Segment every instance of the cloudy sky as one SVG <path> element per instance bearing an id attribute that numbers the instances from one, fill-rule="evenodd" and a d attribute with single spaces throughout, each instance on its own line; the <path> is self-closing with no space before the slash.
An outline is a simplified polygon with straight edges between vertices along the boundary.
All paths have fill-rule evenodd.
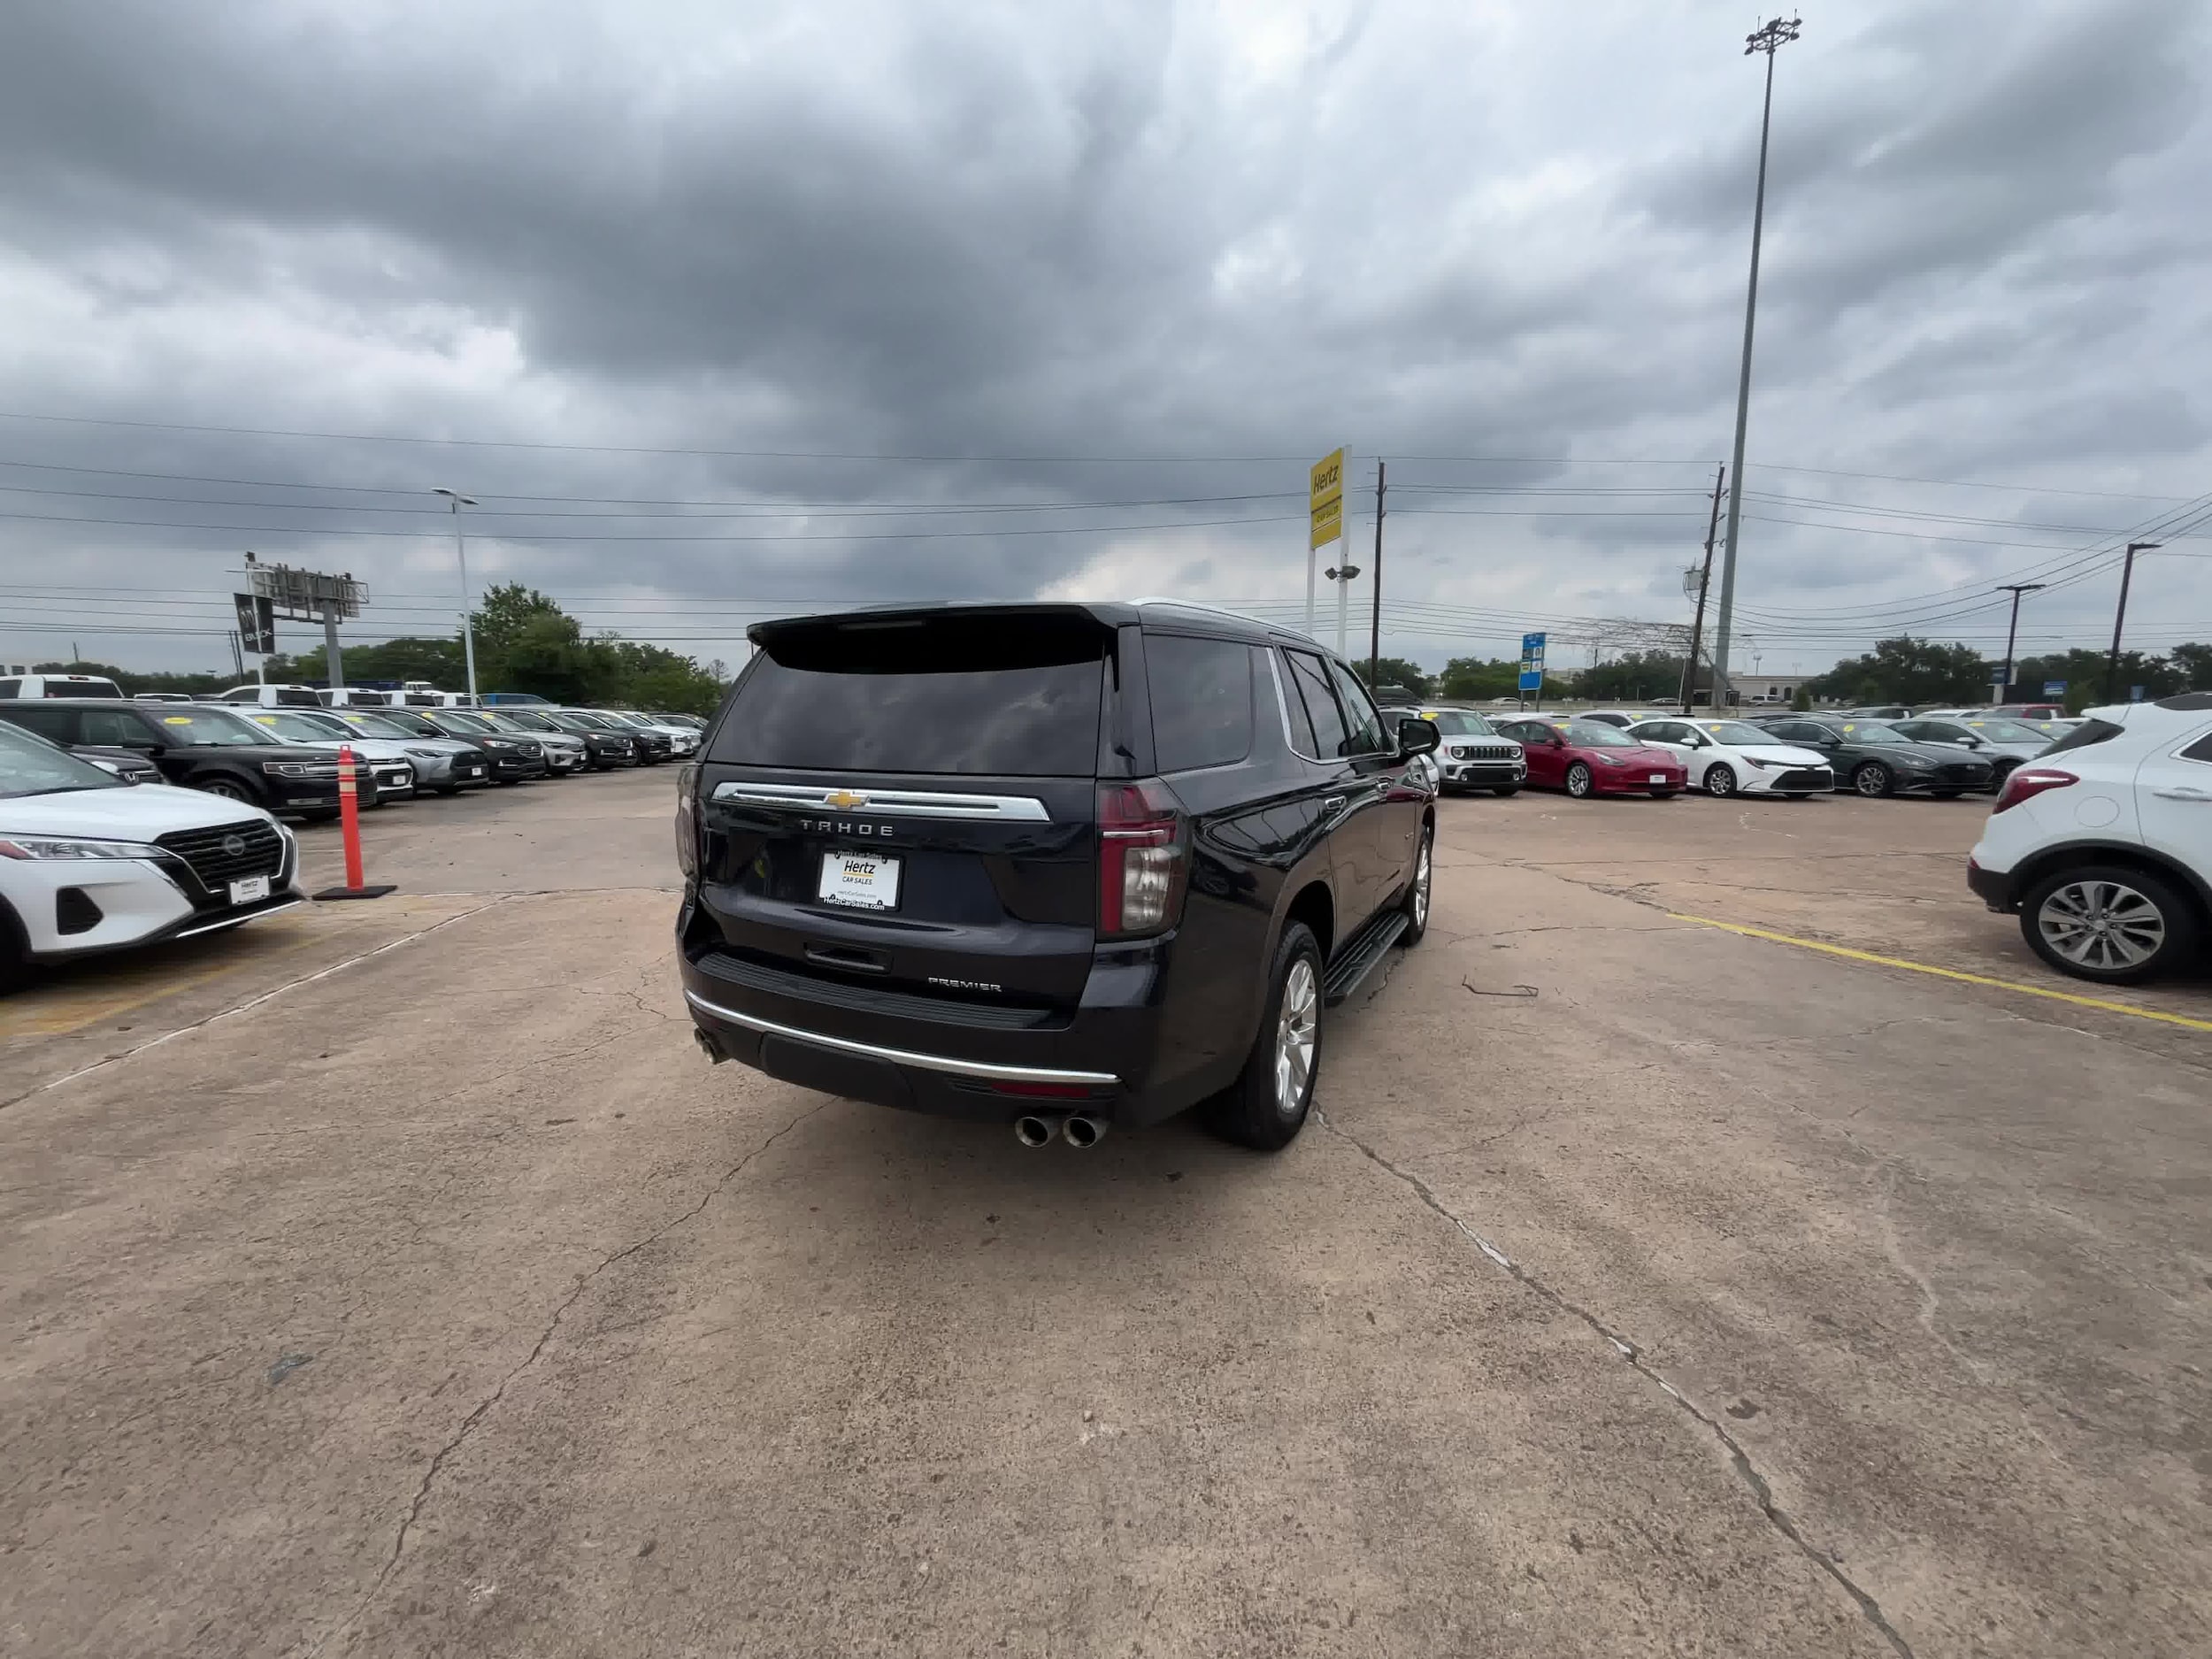
<path id="1" fill-rule="evenodd" d="M 437 484 L 472 494 L 470 576 L 531 582 L 598 626 L 733 662 L 758 616 L 873 600 L 1171 593 L 1303 616 L 1305 464 L 1341 442 L 1358 491 L 1388 462 L 1384 649 L 1423 661 L 1512 652 L 1522 629 L 1617 639 L 1606 618 L 1676 623 L 1732 426 L 1763 60 L 1742 55 L 1750 12 L 1695 0 L 1450 0 L 1018 4 L 991 0 L 451 0 L 437 6 L 360 0 L 112 1 L 12 10 L 0 72 L 0 659 L 85 654 L 142 667 L 217 666 L 242 550 L 365 579 L 359 641 L 450 627 L 458 581 Z M 1816 669 L 1900 630 L 2003 649 L 2000 581 L 2046 580 L 2023 618 L 2031 649 L 2108 639 L 2120 542 L 2158 539 L 2212 495 L 2212 12 L 2189 0 L 1857 0 L 1813 10 L 1780 59 L 1742 546 L 1739 672 Z M 2212 638 L 2212 522 L 2138 569 L 2131 644 Z M 1371 565 L 1371 493 L 1352 517 L 1356 563 Z"/>

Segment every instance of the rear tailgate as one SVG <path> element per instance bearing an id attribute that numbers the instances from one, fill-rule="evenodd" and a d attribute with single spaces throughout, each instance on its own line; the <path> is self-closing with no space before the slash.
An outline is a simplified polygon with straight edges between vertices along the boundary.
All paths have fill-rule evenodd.
<path id="1" fill-rule="evenodd" d="M 1097 915 L 1095 786 L 1114 634 L 1079 611 L 1035 606 L 1011 626 L 1003 613 L 953 612 L 887 626 L 881 619 L 827 619 L 769 635 L 709 741 L 699 772 L 701 923 L 687 942 L 696 959 L 701 943 L 726 960 L 703 967 L 764 969 L 779 984 L 787 976 L 941 1000 L 954 1010 L 1063 1013 L 1078 1004 L 1090 973 Z"/>

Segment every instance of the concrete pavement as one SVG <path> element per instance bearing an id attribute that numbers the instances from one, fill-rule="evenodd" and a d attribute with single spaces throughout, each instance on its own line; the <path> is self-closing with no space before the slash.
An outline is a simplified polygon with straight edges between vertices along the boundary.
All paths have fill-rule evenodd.
<path id="1" fill-rule="evenodd" d="M 1859 964 L 1673 919 L 1683 910 L 1966 964 L 2008 933 L 1956 886 L 1978 813 L 1926 803 L 1572 803 L 1548 796 L 1447 802 L 1432 936 L 1326 1025 L 1321 1122 L 1274 1159 L 1233 1151 L 1183 1125 L 1032 1154 L 1003 1132 L 883 1113 L 699 1060 L 687 1038 L 669 956 L 667 772 L 392 807 L 370 819 L 372 878 L 402 882 L 397 899 L 316 910 L 274 944 L 216 941 L 177 991 L 82 976 L 0 1007 L 0 1640 L 42 1654 L 1422 1653 L 2186 1654 L 2210 1647 L 2211 1037 Z M 2160 1007 L 2206 1009 L 2200 986 L 2147 993 Z"/>

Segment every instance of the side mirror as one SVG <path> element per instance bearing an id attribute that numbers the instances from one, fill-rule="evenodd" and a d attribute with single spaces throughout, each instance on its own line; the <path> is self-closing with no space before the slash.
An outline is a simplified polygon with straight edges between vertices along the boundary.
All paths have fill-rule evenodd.
<path id="1" fill-rule="evenodd" d="M 1432 753 L 1440 745 L 1440 730 L 1434 722 L 1421 717 L 1402 717 L 1398 723 L 1397 734 L 1399 752 L 1402 757 L 1410 757 Z"/>

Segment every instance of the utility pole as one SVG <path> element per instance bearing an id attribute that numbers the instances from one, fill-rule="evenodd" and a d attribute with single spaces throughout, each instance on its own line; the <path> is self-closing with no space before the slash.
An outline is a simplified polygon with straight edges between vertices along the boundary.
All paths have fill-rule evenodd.
<path id="1" fill-rule="evenodd" d="M 243 661 L 241 640 L 238 630 L 229 630 L 228 638 L 233 655 L 235 678 L 242 682 L 243 677 Z"/>
<path id="2" fill-rule="evenodd" d="M 1376 495 L 1374 557 L 1372 577 L 1369 693 L 1379 701 L 1379 613 L 1382 596 L 1383 526 L 1386 485 L 1386 462 L 1379 458 Z"/>
<path id="3" fill-rule="evenodd" d="M 2108 662 L 2105 701 L 2111 703 L 2119 701 L 2117 694 L 2121 640 L 2134 558 L 2139 552 L 2154 550 L 2162 544 L 2131 542 L 2126 548 L 2112 645 Z"/>
<path id="4" fill-rule="evenodd" d="M 1700 650 L 1707 599 L 1710 586 L 1720 500 L 1728 470 L 1724 463 L 1718 470 L 1709 521 L 1709 530 L 1704 547 L 1703 573 L 1699 590 L 1692 637 L 1681 693 L 1682 708 L 1686 718 L 1693 714 L 1695 671 Z"/>
<path id="5" fill-rule="evenodd" d="M 472 636 L 472 607 L 466 574 L 465 541 L 458 515 L 462 506 L 477 506 L 475 500 L 444 487 L 434 487 L 434 492 L 448 498 L 451 507 L 461 587 L 462 618 L 468 696 L 472 706 L 477 703 L 477 682 Z"/>
<path id="6" fill-rule="evenodd" d="M 1712 708 L 1717 716 L 1724 712 L 1738 552 L 1758 277 L 1767 170 L 1775 53 L 1780 45 L 1798 40 L 1801 19 L 1776 18 L 1748 36 L 1745 56 L 1763 52 L 1768 57 L 1755 207 L 1755 215 L 1732 458 L 1733 487 L 1730 489 L 1726 537 L 1715 641 Z"/>
<path id="7" fill-rule="evenodd" d="M 337 609 L 331 600 L 324 600 L 322 607 L 322 619 L 326 638 L 326 683 L 333 689 L 342 687 L 344 684 L 341 649 L 339 641 Z"/>
<path id="8" fill-rule="evenodd" d="M 2001 584 L 1998 590 L 2012 594 L 2010 618 L 2006 651 L 2003 678 L 1997 702 L 2002 703 L 2009 699 L 2014 674 L 2017 623 L 2021 597 L 2025 592 L 2040 590 L 2047 585 L 2039 583 Z"/>

